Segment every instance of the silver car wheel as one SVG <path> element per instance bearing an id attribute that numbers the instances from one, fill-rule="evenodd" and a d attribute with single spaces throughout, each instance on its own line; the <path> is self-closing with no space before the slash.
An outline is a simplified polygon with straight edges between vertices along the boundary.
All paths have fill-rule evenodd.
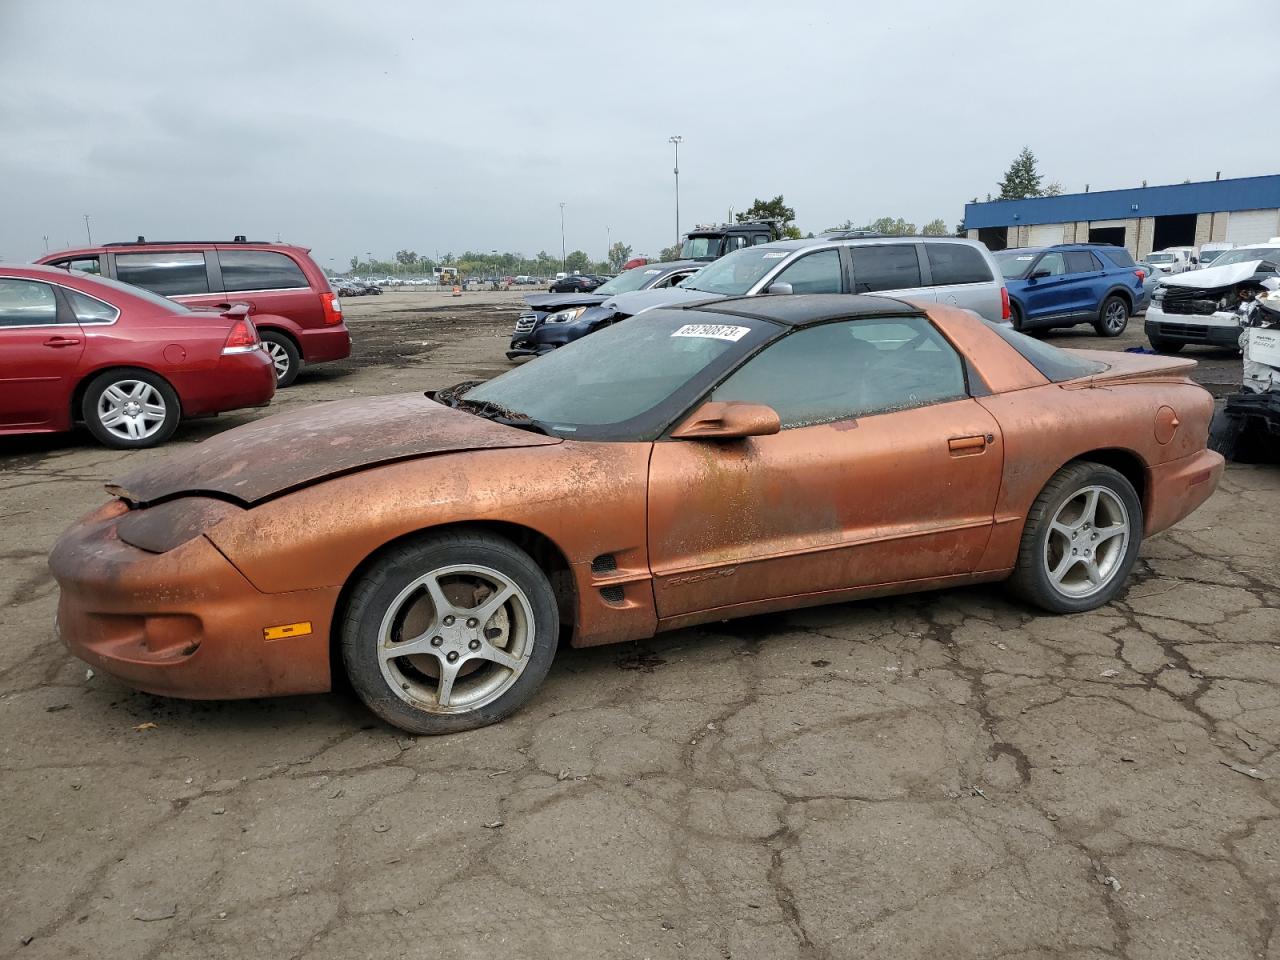
<path id="1" fill-rule="evenodd" d="M 435 713 L 465 713 L 492 703 L 508 691 L 524 671 L 533 650 L 533 614 L 529 599 L 514 581 L 491 567 L 466 564 L 441 567 L 413 580 L 397 596 L 384 613 L 378 636 L 378 661 L 384 679 L 394 694 L 417 709 Z"/>
<path id="2" fill-rule="evenodd" d="M 268 340 L 264 342 L 267 352 L 273 363 L 277 380 L 281 379 L 288 373 L 290 365 L 290 357 L 282 345 L 276 342 Z"/>
<path id="3" fill-rule="evenodd" d="M 1104 318 L 1104 322 L 1108 330 L 1115 331 L 1121 330 L 1127 321 L 1127 311 L 1123 303 L 1118 300 L 1113 300 L 1108 306 Z"/>
<path id="4" fill-rule="evenodd" d="M 1043 563 L 1049 581 L 1058 592 L 1071 598 L 1086 598 L 1104 589 L 1122 566 L 1130 538 L 1130 521 L 1127 509 L 1117 494 L 1106 486 L 1092 485 L 1078 490 L 1064 501 L 1052 520 L 1044 546 Z"/>
<path id="5" fill-rule="evenodd" d="M 163 394 L 151 384 L 141 380 L 127 379 L 113 383 L 102 392 L 97 405 L 97 416 L 102 427 L 114 436 L 124 440 L 136 441 L 150 438 L 160 431 L 164 425 L 168 411 Z"/>

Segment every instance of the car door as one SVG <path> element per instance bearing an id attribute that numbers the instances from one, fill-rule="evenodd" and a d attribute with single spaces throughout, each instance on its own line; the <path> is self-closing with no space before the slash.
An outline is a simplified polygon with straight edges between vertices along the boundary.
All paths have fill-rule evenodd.
<path id="1" fill-rule="evenodd" d="M 203 249 L 158 251 L 146 250 L 115 252 L 109 255 L 114 276 L 118 280 L 139 286 L 194 308 L 214 305 L 222 301 L 222 295 L 216 284 Z"/>
<path id="2" fill-rule="evenodd" d="M 1026 319 L 1033 320 L 1057 316 L 1069 312 L 1068 304 L 1071 295 L 1065 260 L 1060 251 L 1051 251 L 1041 255 L 1032 267 L 1026 278 L 1023 297 Z"/>
<path id="3" fill-rule="evenodd" d="M 28 278 L 0 277 L 0 429 L 57 429 L 69 426 L 70 396 L 84 346 L 84 335 L 67 307 L 61 304 L 52 284 Z"/>
<path id="4" fill-rule="evenodd" d="M 1001 284 L 988 261 L 978 249 L 966 243 L 929 240 L 921 245 L 926 255 L 925 262 L 929 269 L 928 281 L 938 302 L 943 304 L 972 310 L 987 319 L 997 323 L 1003 319 L 1003 306 L 1000 291 Z"/>
<path id="5" fill-rule="evenodd" d="M 752 288 L 754 293 L 767 293 L 774 283 L 788 283 L 793 294 L 844 293 L 847 289 L 845 282 L 845 270 L 838 248 L 830 247 L 801 255 L 791 260 L 775 274 L 767 275 Z M 769 252 L 764 257 L 785 257 L 783 252 Z"/>
<path id="6" fill-rule="evenodd" d="M 1083 314 L 1094 313 L 1098 310 L 1101 298 L 1105 292 L 1104 273 L 1100 263 L 1091 251 L 1065 251 L 1064 256 L 1068 279 L 1067 289 L 1070 295 L 1065 305 L 1070 312 Z"/>
<path id="7" fill-rule="evenodd" d="M 850 264 L 851 292 L 859 293 L 891 292 L 895 295 L 925 301 L 936 301 L 935 291 L 925 283 L 920 260 L 920 245 L 913 243 L 892 244 L 851 244 L 845 247 Z"/>
<path id="8" fill-rule="evenodd" d="M 766 348 L 716 388 L 710 399 L 766 403 L 777 411 L 784 427 L 778 434 L 738 440 L 661 440 L 653 446 L 649 494 L 649 545 L 658 614 L 663 618 L 781 598 L 834 594 L 856 588 L 940 579 L 974 572 L 989 539 L 1002 468 L 1002 440 L 996 420 L 968 395 L 962 358 L 924 316 L 898 316 L 837 322 L 797 330 Z"/>

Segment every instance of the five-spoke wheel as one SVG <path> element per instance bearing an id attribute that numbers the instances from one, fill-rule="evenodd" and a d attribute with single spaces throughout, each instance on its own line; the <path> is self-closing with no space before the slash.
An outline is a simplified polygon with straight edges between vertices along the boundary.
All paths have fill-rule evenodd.
<path id="1" fill-rule="evenodd" d="M 354 587 L 342 627 L 343 656 L 353 687 L 369 707 L 390 723 L 416 733 L 446 733 L 487 725 L 509 714 L 529 698 L 550 667 L 558 639 L 559 625 L 556 601 L 546 575 L 528 555 L 507 540 L 479 531 L 443 532 L 391 548 L 373 562 Z"/>
<path id="2" fill-rule="evenodd" d="M 1077 461 L 1060 469 L 1040 493 L 1029 512 L 1023 533 L 1017 565 L 1010 580 L 1011 587 L 1025 598 L 1050 611 L 1062 613 L 1089 610 L 1105 604 L 1120 592 L 1137 556 L 1143 529 L 1142 505 L 1131 483 L 1118 471 L 1096 463 Z"/>

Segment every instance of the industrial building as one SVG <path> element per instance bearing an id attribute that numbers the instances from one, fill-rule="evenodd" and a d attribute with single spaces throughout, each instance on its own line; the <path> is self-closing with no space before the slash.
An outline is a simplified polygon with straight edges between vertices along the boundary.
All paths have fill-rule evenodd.
<path id="1" fill-rule="evenodd" d="M 983 241 L 991 250 L 1079 242 L 1122 244 L 1138 260 L 1151 252 L 1177 246 L 1199 247 L 1208 242 L 1228 242 L 1237 246 L 1265 241 L 1280 235 L 1280 175 L 1263 176 L 1009 200 L 999 200 L 966 204 L 964 222 L 968 238 Z"/>

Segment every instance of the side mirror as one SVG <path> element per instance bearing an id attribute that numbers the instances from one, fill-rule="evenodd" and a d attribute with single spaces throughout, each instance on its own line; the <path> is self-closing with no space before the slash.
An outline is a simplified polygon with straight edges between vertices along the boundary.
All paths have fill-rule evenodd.
<path id="1" fill-rule="evenodd" d="M 1030 274 L 1028 279 L 1035 280 L 1045 278 L 1051 275 L 1048 270 L 1036 270 Z"/>
<path id="2" fill-rule="evenodd" d="M 702 405 L 670 435 L 675 439 L 735 439 L 776 434 L 781 427 L 779 415 L 768 405 L 734 401 L 728 402 L 710 401 Z"/>
<path id="3" fill-rule="evenodd" d="M 793 285 L 787 282 L 780 281 L 772 283 L 764 293 L 774 295 L 789 295 L 793 293 Z"/>

